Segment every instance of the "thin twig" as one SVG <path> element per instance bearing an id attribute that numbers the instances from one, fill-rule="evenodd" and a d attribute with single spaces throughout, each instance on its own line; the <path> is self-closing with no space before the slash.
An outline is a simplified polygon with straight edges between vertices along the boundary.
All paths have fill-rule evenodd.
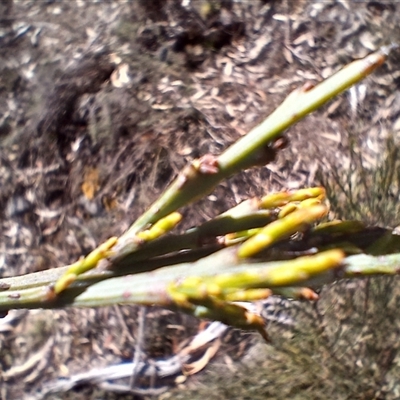
<path id="1" fill-rule="evenodd" d="M 141 306 L 139 310 L 138 321 L 138 326 L 136 342 L 134 355 L 133 360 L 133 367 L 132 372 L 129 383 L 130 388 L 133 389 L 135 386 L 139 366 L 139 362 L 141 358 L 142 351 L 142 347 L 144 340 L 144 335 L 146 315 L 147 310 L 145 306 Z"/>

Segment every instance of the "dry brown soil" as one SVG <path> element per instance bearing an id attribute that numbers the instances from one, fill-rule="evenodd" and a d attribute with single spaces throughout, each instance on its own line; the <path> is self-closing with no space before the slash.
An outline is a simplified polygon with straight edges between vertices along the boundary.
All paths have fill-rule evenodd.
<path id="1" fill-rule="evenodd" d="M 400 42 L 400 5 L 389 1 L 309 0 L 258 1 L 202 0 L 102 1 L 1 0 L 0 5 L 0 246 L 0 274 L 7 276 L 51 268 L 70 263 L 108 237 L 121 234 L 156 197 L 188 161 L 207 153 L 217 154 L 269 114 L 290 91 L 307 81 L 319 81 L 349 62 L 391 42 Z M 362 153 L 367 167 L 375 167 L 387 134 L 397 135 L 400 129 L 399 58 L 394 55 L 382 68 L 350 94 L 345 94 L 288 132 L 289 146 L 268 166 L 243 173 L 222 184 L 209 197 L 184 211 L 186 227 L 213 216 L 246 198 L 282 188 L 294 188 L 317 183 L 317 177 L 346 166 L 350 141 Z M 137 309 L 130 307 L 82 310 L 36 311 L 25 314 L 20 322 L 0 335 L 0 399 L 35 398 L 49 381 L 97 367 L 131 359 L 135 341 Z M 198 322 L 191 318 L 166 311 L 149 311 L 145 348 L 148 357 L 163 357 L 173 353 L 183 340 L 198 331 Z M 391 366 L 396 364 L 397 346 L 390 355 L 382 346 L 368 362 L 372 371 L 355 389 L 347 380 L 335 398 L 396 398 L 396 385 L 388 378 Z M 335 385 L 324 386 L 332 374 L 351 375 L 361 356 L 359 351 L 338 373 L 328 362 L 323 374 L 314 373 L 309 380 L 321 380 L 318 389 L 335 392 Z M 53 398 L 115 398 L 119 396 L 85 387 Z M 282 389 L 291 385 L 277 380 L 264 384 L 278 390 L 264 393 L 269 398 L 296 398 Z M 297 398 L 325 398 L 312 392 L 309 381 L 297 383 Z M 39 358 L 32 368 L 7 374 L 11 368 L 22 365 L 39 353 Z M 217 388 L 208 398 L 234 398 L 232 393 L 219 396 Z M 393 322 L 388 338 L 398 332 L 398 319 Z"/>

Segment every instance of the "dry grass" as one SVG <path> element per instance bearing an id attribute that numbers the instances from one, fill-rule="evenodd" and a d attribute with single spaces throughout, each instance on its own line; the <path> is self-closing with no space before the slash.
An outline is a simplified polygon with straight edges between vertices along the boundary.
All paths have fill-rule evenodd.
<path id="1" fill-rule="evenodd" d="M 399 144 L 394 134 L 390 133 L 385 140 L 381 154 L 372 159 L 374 165 L 368 165 L 364 158 L 357 140 L 357 135 L 352 136 L 348 154 L 349 166 L 345 169 L 332 169 L 320 174 L 320 178 L 328 193 L 332 208 L 339 219 L 357 219 L 372 225 L 389 226 L 394 228 L 399 224 L 400 210 L 400 157 L 400 149 Z"/>
<path id="2" fill-rule="evenodd" d="M 365 56 L 372 49 L 398 38 L 398 11 L 394 2 L 260 1 L 225 2 L 224 14 L 214 13 L 202 22 L 205 1 L 191 1 L 201 9 L 184 14 L 178 1 L 158 1 L 156 13 L 143 2 L 117 2 L 91 3 L 81 8 L 78 3 L 15 0 L 9 11 L 16 28 L 4 27 L 6 35 L 0 38 L 3 50 L 0 87 L 6 95 L 0 97 L 1 171 L 0 203 L 3 211 L 0 229 L 4 238 L 1 256 L 4 275 L 58 266 L 73 261 L 106 237 L 120 233 L 160 191 L 186 161 L 208 152 L 218 153 L 276 107 L 289 92 L 307 80 L 318 81 L 348 61 Z M 229 364 L 229 349 L 223 352 L 219 361 L 204 376 L 191 378 L 183 391 L 170 393 L 170 398 L 299 398 L 395 398 L 400 363 L 397 359 L 397 280 L 378 279 L 352 286 L 345 283 L 325 289 L 317 306 L 294 304 L 290 307 L 298 323 L 294 330 L 271 325 L 272 345 L 259 344 L 241 365 Z M 31 384 L 21 379 L 1 384 L 0 398 L 20 398 L 23 393 L 34 392 L 63 373 L 79 372 L 89 367 L 131 359 L 136 327 L 136 310 L 126 309 L 76 310 L 31 314 L 15 333 L 1 336 L 0 349 L 2 371 L 25 362 L 48 337 L 55 337 L 55 346 L 46 366 Z M 348 99 L 341 97 L 327 110 L 316 113 L 290 132 L 291 145 L 273 165 L 229 180 L 209 198 L 186 212 L 191 224 L 227 208 L 242 199 L 285 187 L 296 187 L 315 183 L 315 154 L 328 157 L 332 171 L 342 164 L 342 149 L 346 148 Z M 388 182 L 398 181 L 398 170 L 383 158 L 377 169 L 368 169 L 363 178 L 355 172 L 364 165 L 354 149 L 351 180 L 326 175 L 326 185 L 331 188 L 331 203 L 340 216 L 363 218 L 371 223 L 390 224 L 397 214 L 398 186 L 389 188 Z M 105 81 L 98 93 L 86 93 L 76 99 L 75 117 L 62 123 L 53 136 L 37 132 L 38 122 L 48 112 L 66 115 L 62 102 L 46 108 L 63 85 L 62 77 L 79 88 L 85 77 L 77 68 L 84 57 L 105 49 L 121 58 L 123 64 L 128 64 L 131 81 L 122 88 Z M 389 62 L 368 85 L 376 97 L 366 97 L 364 121 L 374 128 L 381 123 L 375 104 L 384 102 L 389 120 L 395 123 L 400 106 L 396 102 L 394 81 L 399 78 L 386 73 L 398 70 L 398 63 Z M 178 333 L 163 335 L 154 318 L 153 337 L 149 332 L 150 354 L 159 356 L 172 349 Z M 99 166 L 101 188 L 90 202 L 81 191 L 86 166 Z M 52 399 L 135 398 L 98 391 L 90 387 Z M 172 321 L 177 325 L 187 325 L 187 336 L 197 328 L 178 315 Z M 222 33 L 231 32 L 231 42 L 217 49 Z M 371 187 L 381 179 L 386 183 L 372 194 Z M 77 152 L 71 150 L 77 139 L 83 139 Z M 388 161 L 397 158 L 390 144 Z M 25 206 L 18 211 L 11 208 L 25 200 Z M 29 30 L 15 38 L 15 33 L 28 26 Z"/>

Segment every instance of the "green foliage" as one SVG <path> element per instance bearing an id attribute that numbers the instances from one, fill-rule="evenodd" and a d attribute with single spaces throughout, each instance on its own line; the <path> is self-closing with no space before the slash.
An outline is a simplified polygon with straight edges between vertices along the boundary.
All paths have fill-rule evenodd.
<path id="1" fill-rule="evenodd" d="M 324 203 L 325 191 L 320 187 L 265 196 L 261 199 L 252 199 L 199 226 L 181 234 L 169 234 L 181 218 L 178 209 L 208 194 L 223 180 L 244 169 L 267 164 L 274 159 L 284 130 L 369 74 L 383 63 L 394 46 L 390 46 L 348 65 L 334 75 L 317 85 L 306 84 L 292 92 L 270 116 L 218 156 L 207 154 L 191 162 L 144 214 L 139 217 L 120 238 L 111 238 L 74 264 L 52 271 L 44 271 L 22 277 L 5 279 L 0 282 L 0 309 L 78 306 L 88 307 L 117 304 L 149 304 L 180 309 L 196 316 L 206 317 L 247 329 L 257 329 L 267 340 L 262 317 L 248 310 L 236 301 L 254 301 L 276 294 L 289 297 L 313 300 L 319 296 L 312 290 L 341 277 L 376 274 L 395 274 L 400 254 L 388 255 L 397 251 L 397 240 L 390 230 L 365 228 L 357 222 L 341 223 L 332 222 L 324 224 L 317 229 L 311 227 L 328 214 L 328 208 Z M 389 172 L 380 170 L 375 174 L 381 183 L 381 193 L 387 194 L 392 181 L 398 174 L 394 166 Z M 391 163 L 397 156 L 389 145 Z M 374 204 L 366 194 L 368 207 L 373 208 Z M 369 183 L 366 176 L 361 176 L 365 188 Z"/>
<path id="2" fill-rule="evenodd" d="M 320 173 L 319 178 L 326 189 L 332 208 L 340 219 L 358 219 L 372 225 L 389 226 L 395 228 L 394 224 L 398 223 L 400 214 L 400 147 L 393 133 L 388 135 L 383 152 L 375 161 L 376 166 L 367 166 L 362 153 L 357 142 L 357 135 L 353 135 L 348 155 L 350 160 L 348 169 L 334 169 Z"/>

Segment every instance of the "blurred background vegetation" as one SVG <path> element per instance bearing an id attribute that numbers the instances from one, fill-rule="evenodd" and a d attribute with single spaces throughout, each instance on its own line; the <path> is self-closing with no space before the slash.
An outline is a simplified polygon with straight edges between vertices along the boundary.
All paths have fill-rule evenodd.
<path id="1" fill-rule="evenodd" d="M 88 2 L 7 0 L 0 3 L 0 192 L 2 244 L 0 262 L 2 277 L 45 269 L 72 262 L 110 235 L 120 234 L 160 192 L 186 162 L 208 152 L 217 154 L 270 113 L 291 90 L 308 80 L 318 81 L 351 60 L 362 57 L 389 41 L 399 42 L 400 7 L 394 2 L 300 1 L 219 1 Z M 161 398 L 304 399 L 399 399 L 398 311 L 399 279 L 391 277 L 337 283 L 323 289 L 317 304 L 280 301 L 275 311 L 293 316 L 295 325 L 270 324 L 271 344 L 260 343 L 259 336 L 232 332 L 241 339 L 227 342 L 213 364 Z M 394 227 L 398 225 L 399 176 L 397 161 L 400 107 L 398 59 L 393 58 L 366 82 L 299 124 L 288 133 L 290 143 L 273 164 L 228 180 L 206 199 L 187 211 L 185 217 L 193 225 L 230 207 L 246 198 L 285 188 L 294 188 L 321 183 L 327 188 L 333 215 L 345 219 L 360 219 L 369 224 Z M 93 367 L 131 360 L 137 325 L 137 308 L 105 309 L 29 313 L 15 329 L 1 334 L 1 365 L 3 372 L 30 359 L 49 338 L 55 339 L 46 364 L 35 376 L 1 383 L 0 397 L 7 399 L 34 396 L 46 382 Z M 146 350 L 149 357 L 161 357 L 174 352 L 177 343 L 197 332 L 198 322 L 188 317 L 155 311 L 149 315 Z M 138 398 L 133 395 L 117 395 L 86 387 L 57 398 Z M 253 343 L 247 356 L 237 359 L 239 343 L 246 341 Z"/>

